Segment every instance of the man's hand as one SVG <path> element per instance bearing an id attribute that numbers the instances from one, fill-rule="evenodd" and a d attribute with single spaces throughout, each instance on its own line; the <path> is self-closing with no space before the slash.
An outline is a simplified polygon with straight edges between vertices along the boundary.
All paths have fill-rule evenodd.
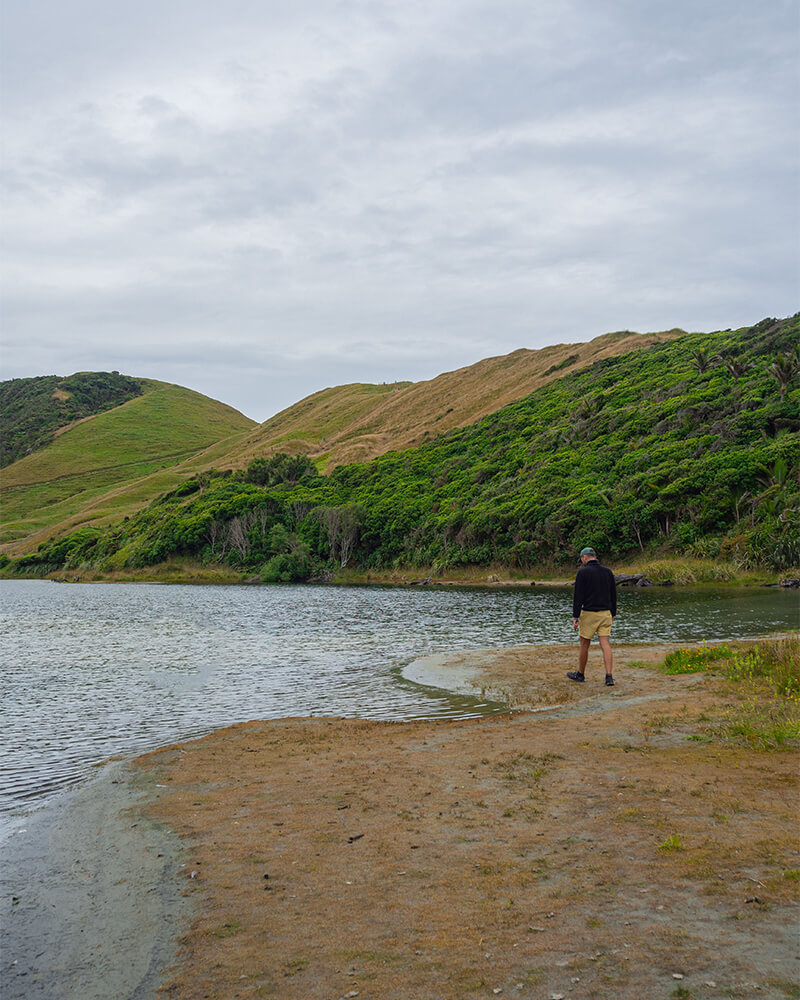
<path id="1" fill-rule="evenodd" d="M 579 619 L 577 618 L 573 618 L 573 628 L 574 630 L 578 628 L 579 626 Z"/>

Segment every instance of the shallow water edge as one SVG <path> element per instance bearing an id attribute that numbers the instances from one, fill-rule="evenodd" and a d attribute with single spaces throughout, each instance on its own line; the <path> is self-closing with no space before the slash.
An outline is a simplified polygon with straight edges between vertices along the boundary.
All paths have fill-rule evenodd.
<path id="1" fill-rule="evenodd" d="M 93 778 L 24 818 L 3 845 L 4 861 L 0 875 L 0 951 L 4 957 L 0 992 L 5 1000 L 155 1000 L 164 970 L 176 960 L 178 934 L 191 912 L 176 877 L 183 862 L 183 847 L 168 829 L 142 818 L 138 808 L 152 791 L 152 778 L 131 766 L 118 762 L 104 765 Z"/>

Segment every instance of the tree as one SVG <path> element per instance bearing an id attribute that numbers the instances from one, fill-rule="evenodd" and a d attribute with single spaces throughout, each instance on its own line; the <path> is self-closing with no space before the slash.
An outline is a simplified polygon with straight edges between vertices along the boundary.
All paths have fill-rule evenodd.
<path id="1" fill-rule="evenodd" d="M 783 399 L 788 387 L 800 370 L 800 359 L 796 351 L 790 354 L 777 356 L 775 361 L 768 368 L 768 372 L 779 384 L 779 390 L 780 398 Z"/>
<path id="2" fill-rule="evenodd" d="M 750 366 L 743 361 L 736 359 L 729 358 L 722 361 L 729 373 L 733 376 L 735 385 L 738 387 L 738 379 L 747 372 Z"/>
<path id="3" fill-rule="evenodd" d="M 306 455 L 291 455 L 280 452 L 268 458 L 256 458 L 248 466 L 244 476 L 245 481 L 269 487 L 281 485 L 294 485 L 303 480 L 318 477 L 319 473 L 313 462 Z"/>
<path id="4" fill-rule="evenodd" d="M 697 369 L 698 373 L 705 373 L 712 365 L 712 359 L 707 353 L 702 350 L 692 350 L 691 353 L 694 359 L 694 363 Z"/>
<path id="5" fill-rule="evenodd" d="M 333 507 L 321 508 L 322 519 L 328 533 L 330 549 L 332 558 L 338 559 L 342 568 L 346 567 L 358 541 L 361 527 L 364 521 L 364 512 L 359 504 L 347 504 L 339 507 Z"/>

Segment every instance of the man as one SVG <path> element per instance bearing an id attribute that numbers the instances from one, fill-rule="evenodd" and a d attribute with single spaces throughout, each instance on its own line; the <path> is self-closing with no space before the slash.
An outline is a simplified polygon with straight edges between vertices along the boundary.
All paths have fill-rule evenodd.
<path id="1" fill-rule="evenodd" d="M 614 686 L 612 673 L 613 657 L 609 638 L 617 608 L 615 577 L 611 570 L 599 563 L 594 548 L 588 547 L 580 551 L 581 566 L 576 575 L 573 598 L 573 629 L 579 628 L 580 644 L 578 670 L 567 672 L 567 678 L 577 682 L 583 682 L 591 640 L 596 633 L 602 651 L 606 673 L 605 686 Z"/>

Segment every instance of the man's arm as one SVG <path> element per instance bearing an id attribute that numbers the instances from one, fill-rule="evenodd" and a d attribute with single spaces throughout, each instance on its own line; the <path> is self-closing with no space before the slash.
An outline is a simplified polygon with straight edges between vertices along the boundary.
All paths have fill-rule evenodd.
<path id="1" fill-rule="evenodd" d="M 578 619 L 581 613 L 584 595 L 584 589 L 583 580 L 579 569 L 575 579 L 573 595 L 573 618 L 575 622 Z"/>
<path id="2" fill-rule="evenodd" d="M 611 609 L 612 619 L 616 617 L 617 613 L 617 591 L 615 577 L 613 572 L 609 569 L 610 579 Z"/>

